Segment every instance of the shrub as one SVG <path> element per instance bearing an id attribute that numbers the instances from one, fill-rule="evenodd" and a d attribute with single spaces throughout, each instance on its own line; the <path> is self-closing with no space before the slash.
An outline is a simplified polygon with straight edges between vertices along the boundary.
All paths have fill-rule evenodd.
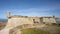
<path id="1" fill-rule="evenodd" d="M 52 23 L 52 25 L 58 25 L 56 23 Z"/>

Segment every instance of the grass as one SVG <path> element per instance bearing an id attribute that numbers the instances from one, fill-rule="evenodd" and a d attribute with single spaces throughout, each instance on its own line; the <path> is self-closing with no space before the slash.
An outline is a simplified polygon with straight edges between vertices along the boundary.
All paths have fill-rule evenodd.
<path id="1" fill-rule="evenodd" d="M 50 25 L 45 25 L 48 26 L 41 29 L 32 28 L 24 29 L 22 30 L 22 34 L 60 34 L 60 24 L 54 24 Z M 5 27 L 7 23 L 0 23 L 0 30 L 1 30 Z"/>
<path id="2" fill-rule="evenodd" d="M 60 25 L 54 24 L 50 25 L 46 25 L 46 26 L 47 27 L 41 28 L 46 31 L 46 30 L 50 32 L 52 34 L 60 34 Z"/>
<path id="3" fill-rule="evenodd" d="M 40 29 L 32 28 L 30 28 L 22 30 L 22 34 L 60 34 L 60 25 L 54 24 L 50 25 L 45 25 L 47 26 Z"/>
<path id="4" fill-rule="evenodd" d="M 26 29 L 22 30 L 22 33 L 20 34 L 50 34 L 50 32 L 49 31 L 45 31 L 41 29 L 31 28 Z"/>

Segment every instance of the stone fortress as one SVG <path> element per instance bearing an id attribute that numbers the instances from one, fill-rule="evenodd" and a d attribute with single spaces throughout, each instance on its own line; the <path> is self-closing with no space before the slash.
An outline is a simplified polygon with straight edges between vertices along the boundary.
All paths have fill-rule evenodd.
<path id="1" fill-rule="evenodd" d="M 8 22 L 5 28 L 4 29 L 0 31 L 0 33 L 4 34 L 21 34 L 21 30 L 27 28 L 34 28 L 36 24 L 39 24 L 39 26 L 43 24 L 47 24 L 56 23 L 55 16 L 49 17 L 36 17 L 38 16 L 34 17 L 22 16 L 16 16 L 18 15 L 11 16 L 9 11 L 8 13 L 7 11 Z M 3 32 L 4 32 L 5 33 L 3 33 Z"/>

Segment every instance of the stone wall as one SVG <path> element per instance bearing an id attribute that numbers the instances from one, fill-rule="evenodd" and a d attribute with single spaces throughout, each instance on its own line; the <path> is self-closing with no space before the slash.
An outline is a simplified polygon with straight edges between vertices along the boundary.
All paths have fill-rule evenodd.
<path id="1" fill-rule="evenodd" d="M 11 18 L 7 20 L 9 21 L 8 22 L 6 27 L 11 28 L 9 27 L 13 28 L 11 27 L 16 27 L 23 24 L 33 24 L 33 22 L 32 18 Z"/>
<path id="2" fill-rule="evenodd" d="M 56 23 L 56 22 L 55 18 L 43 18 L 43 22 L 46 23 Z"/>

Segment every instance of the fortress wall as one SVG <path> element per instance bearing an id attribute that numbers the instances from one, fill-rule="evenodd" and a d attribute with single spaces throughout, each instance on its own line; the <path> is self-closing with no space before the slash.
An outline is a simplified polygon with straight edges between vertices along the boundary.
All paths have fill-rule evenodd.
<path id="1" fill-rule="evenodd" d="M 56 22 L 55 18 L 43 18 L 43 22 L 48 23 L 56 23 Z"/>
<path id="2" fill-rule="evenodd" d="M 33 20 L 34 18 L 35 22 L 42 23 L 40 21 L 40 17 L 34 17 Z"/>
<path id="3" fill-rule="evenodd" d="M 25 24 L 33 24 L 33 22 L 32 18 L 12 18 L 8 19 L 7 27 L 10 28 L 10 27 L 14 27 Z"/>
<path id="4" fill-rule="evenodd" d="M 50 22 L 52 23 L 56 23 L 56 22 L 55 18 L 50 18 Z"/>
<path id="5" fill-rule="evenodd" d="M 43 18 L 43 22 L 50 22 L 48 18 Z"/>

